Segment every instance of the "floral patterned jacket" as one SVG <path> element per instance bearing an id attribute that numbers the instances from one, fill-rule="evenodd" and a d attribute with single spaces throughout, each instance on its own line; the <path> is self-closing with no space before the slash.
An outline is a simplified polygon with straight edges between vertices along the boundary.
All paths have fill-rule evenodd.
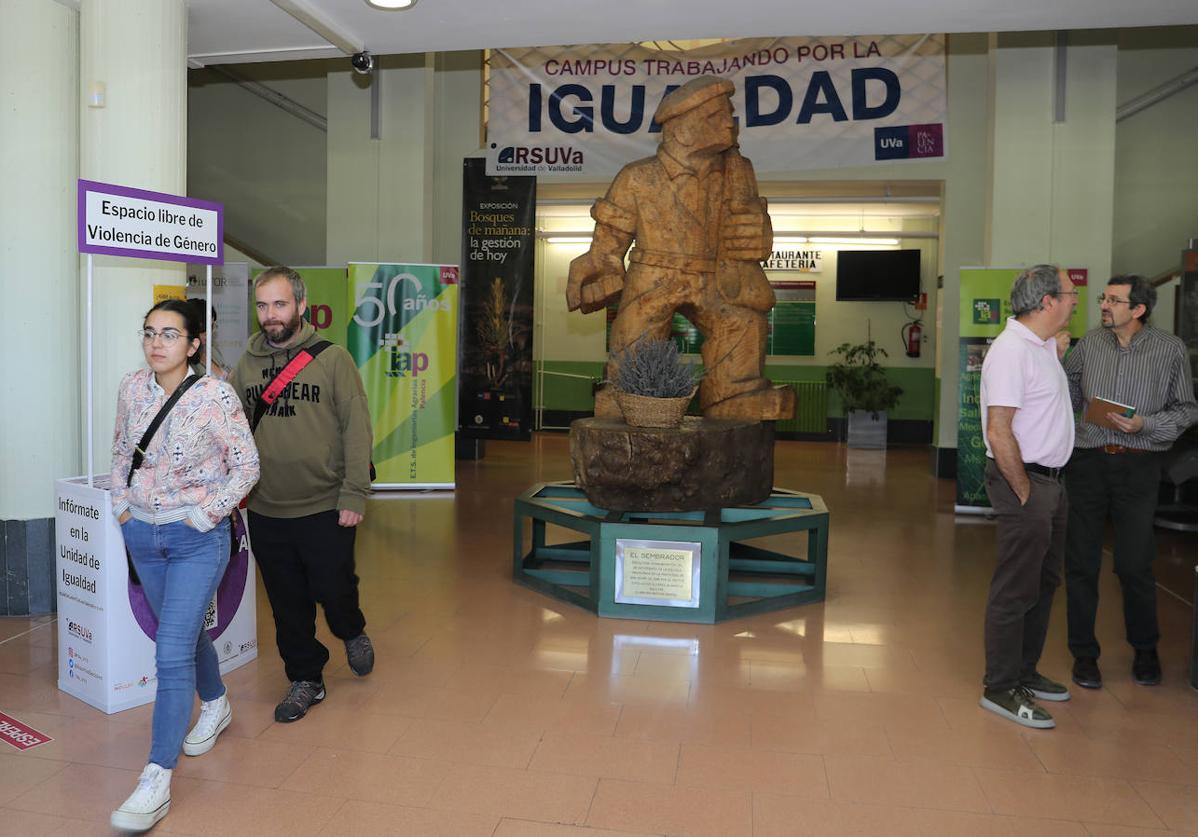
<path id="1" fill-rule="evenodd" d="M 260 478 L 258 453 L 238 396 L 227 383 L 203 376 L 180 399 L 163 422 L 145 452 L 144 461 L 127 487 L 135 447 L 167 397 L 149 369 L 142 369 L 127 374 L 120 384 L 112 451 L 111 494 L 114 514 L 119 517 L 127 510 L 144 522 L 159 524 L 188 520 L 198 531 L 209 531 L 227 517 Z"/>

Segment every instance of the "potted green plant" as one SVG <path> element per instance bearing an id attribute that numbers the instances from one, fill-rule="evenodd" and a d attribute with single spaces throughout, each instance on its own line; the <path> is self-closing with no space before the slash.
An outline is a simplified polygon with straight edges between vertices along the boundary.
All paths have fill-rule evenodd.
<path id="1" fill-rule="evenodd" d="M 889 356 L 887 352 L 871 339 L 866 342 L 857 344 L 844 343 L 832 350 L 831 354 L 840 358 L 829 366 L 826 378 L 829 386 L 840 396 L 847 418 L 847 443 L 850 448 L 886 448 L 887 419 L 886 412 L 897 404 L 903 390 L 889 381 L 877 359 Z"/>
<path id="2" fill-rule="evenodd" d="M 675 343 L 669 339 L 652 339 L 646 338 L 613 355 L 615 371 L 611 383 L 614 387 L 616 400 L 628 425 L 647 427 L 675 427 L 679 425 L 695 392 L 699 376 L 697 364 L 682 362 Z"/>

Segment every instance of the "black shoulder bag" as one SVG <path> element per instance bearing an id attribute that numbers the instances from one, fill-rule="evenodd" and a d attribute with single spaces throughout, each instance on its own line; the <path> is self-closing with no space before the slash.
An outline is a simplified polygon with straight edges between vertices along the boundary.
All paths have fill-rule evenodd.
<path id="1" fill-rule="evenodd" d="M 156 432 L 166 417 L 187 390 L 199 380 L 199 376 L 191 373 L 175 390 L 159 410 L 147 428 L 134 450 L 130 469 L 127 479 L 127 487 L 131 485 L 134 473 L 143 465 L 145 453 Z M 140 580 L 127 549 L 126 554 L 129 577 L 133 584 L 140 586 Z"/>
<path id="2" fill-rule="evenodd" d="M 140 468 L 143 463 L 146 451 L 155 434 L 166 417 L 188 389 L 199 380 L 199 376 L 192 374 L 183 380 L 163 405 L 150 423 L 134 450 L 131 466 L 127 479 L 127 486 L 131 486 L 134 473 Z"/>

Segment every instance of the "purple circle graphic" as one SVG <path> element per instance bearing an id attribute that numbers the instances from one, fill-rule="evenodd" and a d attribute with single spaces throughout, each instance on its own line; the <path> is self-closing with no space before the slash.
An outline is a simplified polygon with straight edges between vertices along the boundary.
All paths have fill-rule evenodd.
<path id="1" fill-rule="evenodd" d="M 246 526 L 239 510 L 235 508 L 231 515 L 232 530 L 231 535 L 231 557 L 216 593 L 216 624 L 208 629 L 209 638 L 214 641 L 227 629 L 239 608 L 248 578 L 249 550 Z M 138 625 L 151 640 L 156 640 L 157 622 L 141 585 L 135 584 L 131 576 L 128 582 L 128 592 L 131 610 Z"/>

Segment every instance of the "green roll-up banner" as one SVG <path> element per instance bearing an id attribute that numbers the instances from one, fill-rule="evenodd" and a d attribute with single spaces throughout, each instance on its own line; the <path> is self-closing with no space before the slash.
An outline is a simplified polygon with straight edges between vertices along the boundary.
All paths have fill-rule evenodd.
<path id="1" fill-rule="evenodd" d="M 986 450 L 981 428 L 980 387 L 982 364 L 991 343 L 1002 331 L 1011 312 L 1009 299 L 1012 285 L 1022 268 L 961 268 L 960 273 L 960 307 L 958 367 L 960 376 L 958 411 L 956 513 L 984 513 L 990 509 L 984 481 Z M 1089 301 L 1088 286 L 1078 284 L 1078 303 L 1069 323 L 1070 333 L 1075 340 L 1085 334 Z"/>
<path id="2" fill-rule="evenodd" d="M 359 369 L 368 397 L 374 434 L 373 460 L 377 470 L 375 488 L 452 488 L 454 484 L 454 435 L 456 426 L 457 382 L 458 267 L 442 265 L 350 263 L 348 271 L 353 313 L 346 330 L 346 344 Z"/>

